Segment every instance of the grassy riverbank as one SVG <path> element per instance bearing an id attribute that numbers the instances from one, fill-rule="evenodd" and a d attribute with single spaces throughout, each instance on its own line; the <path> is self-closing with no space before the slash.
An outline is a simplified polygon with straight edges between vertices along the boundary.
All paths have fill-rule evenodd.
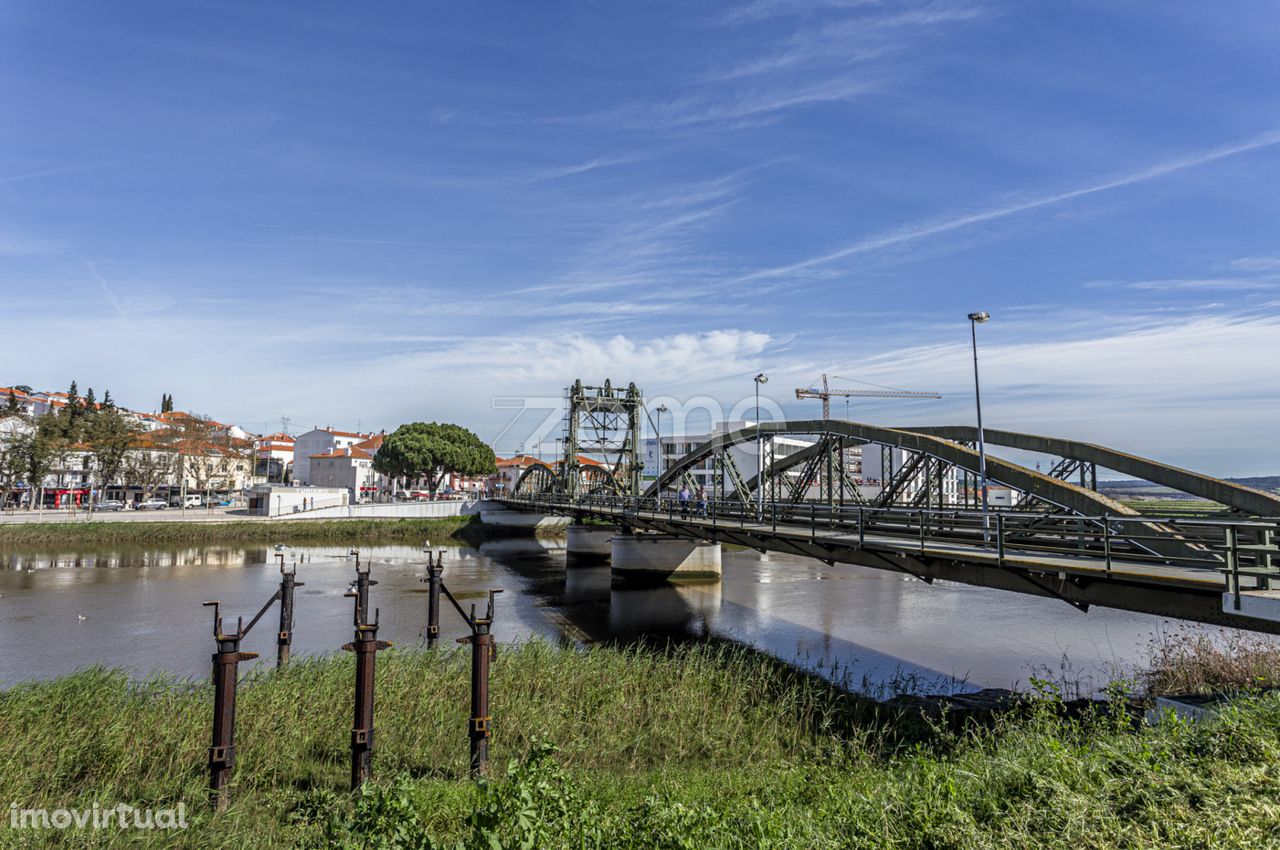
<path id="1" fill-rule="evenodd" d="M 204 544 L 299 543 L 336 541 L 351 542 L 381 542 L 439 540 L 454 537 L 473 539 L 494 533 L 491 528 L 485 528 L 477 516 L 411 519 L 275 520 L 253 520 L 222 522 L 193 522 L 171 521 L 143 522 L 21 523 L 0 525 L 0 545 L 64 544 L 68 545 L 121 543 L 144 544 Z"/>
<path id="2" fill-rule="evenodd" d="M 211 693 L 205 682 L 129 682 L 123 674 L 97 670 L 0 692 L 0 801 L 53 808 L 125 803 L 163 808 L 185 802 L 193 825 L 184 833 L 42 833 L 12 829 L 0 818 L 0 846 L 180 845 L 194 847 L 523 847 L 680 848 L 729 847 L 1054 847 L 1273 847 L 1280 832 L 1280 698 L 1245 698 L 1212 723 L 1134 728 L 1124 712 L 1101 709 L 1068 719 L 1051 696 L 988 726 L 959 730 L 907 720 L 748 650 L 707 644 L 663 653 L 605 648 L 576 651 L 535 643 L 501 650 L 493 673 L 495 783 L 476 786 L 465 778 L 468 657 L 464 652 L 389 651 L 379 656 L 376 763 L 380 781 L 354 800 L 346 793 L 352 669 L 350 656 L 299 663 L 282 675 L 252 675 L 241 687 L 238 764 L 231 810 L 215 818 L 202 805 Z"/>

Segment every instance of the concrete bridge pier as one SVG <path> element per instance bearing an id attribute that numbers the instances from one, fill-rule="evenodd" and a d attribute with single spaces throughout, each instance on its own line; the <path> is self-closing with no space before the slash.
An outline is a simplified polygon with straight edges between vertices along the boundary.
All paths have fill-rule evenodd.
<path id="1" fill-rule="evenodd" d="M 491 501 L 481 501 L 477 507 L 482 523 L 519 528 L 542 532 L 556 532 L 565 528 L 569 523 L 569 517 L 550 514 L 542 514 L 510 509 L 499 502 Z"/>
<path id="2" fill-rule="evenodd" d="M 721 577 L 721 547 L 719 543 L 656 533 L 615 534 L 611 540 L 611 571 L 614 579 L 627 583 L 702 582 L 718 582 Z"/>
<path id="3" fill-rule="evenodd" d="M 598 565 L 608 561 L 612 553 L 611 539 L 622 531 L 618 525 L 598 525 L 572 524 L 567 528 L 566 539 L 567 565 Z"/>

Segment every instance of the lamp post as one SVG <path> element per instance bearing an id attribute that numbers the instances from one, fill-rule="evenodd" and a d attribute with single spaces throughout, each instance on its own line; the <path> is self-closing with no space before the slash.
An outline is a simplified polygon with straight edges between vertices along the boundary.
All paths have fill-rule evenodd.
<path id="1" fill-rule="evenodd" d="M 982 419 L 978 359 L 976 339 L 976 325 L 987 322 L 991 316 L 985 312 L 974 312 L 967 315 L 971 325 L 971 337 L 973 354 L 979 458 L 979 470 L 984 542 L 989 542 L 989 520 L 988 487 L 983 426 Z"/>
<path id="2" fill-rule="evenodd" d="M 757 465 L 757 522 L 763 518 L 763 510 L 764 488 L 763 484 L 764 466 L 759 405 L 760 388 L 762 384 L 767 383 L 768 379 L 764 373 L 759 373 L 754 377 L 755 387 L 755 409 L 756 431 Z"/>
<path id="3" fill-rule="evenodd" d="M 664 404 L 660 404 L 655 410 L 657 418 L 656 422 L 657 442 L 657 478 L 660 482 L 664 470 L 665 464 L 664 451 L 661 434 L 661 418 L 663 413 L 669 412 L 669 408 Z M 661 498 L 661 488 L 657 494 L 659 501 Z"/>

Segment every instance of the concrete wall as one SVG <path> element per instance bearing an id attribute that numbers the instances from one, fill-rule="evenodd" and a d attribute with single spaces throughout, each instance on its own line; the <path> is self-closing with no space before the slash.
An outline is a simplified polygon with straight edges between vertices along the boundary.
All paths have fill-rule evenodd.
<path id="1" fill-rule="evenodd" d="M 298 516 L 297 519 L 375 518 L 424 518 L 472 515 L 478 512 L 478 502 L 463 500 L 442 500 L 433 502 L 371 503 L 350 505 L 312 510 Z"/>

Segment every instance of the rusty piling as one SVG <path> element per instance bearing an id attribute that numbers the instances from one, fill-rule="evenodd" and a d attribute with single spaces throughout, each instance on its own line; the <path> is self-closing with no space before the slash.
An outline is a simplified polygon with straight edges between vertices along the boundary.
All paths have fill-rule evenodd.
<path id="1" fill-rule="evenodd" d="M 440 592 L 442 584 L 443 560 L 443 549 L 435 556 L 428 550 L 428 576 L 425 580 L 428 585 L 428 597 L 427 628 L 426 633 L 428 646 L 432 647 L 437 644 L 439 635 Z"/>
<path id="2" fill-rule="evenodd" d="M 305 584 L 296 581 L 296 561 L 286 567 L 283 554 L 280 554 L 280 570 L 282 577 L 279 593 L 280 605 L 279 630 L 277 636 L 277 670 L 288 664 L 291 652 L 294 603 L 294 590 Z"/>
<path id="3" fill-rule="evenodd" d="M 502 590 L 489 590 L 487 612 L 484 617 L 478 616 L 473 602 L 469 616 L 461 607 L 445 587 L 444 592 L 471 629 L 471 636 L 457 639 L 459 643 L 470 643 L 472 648 L 471 715 L 468 722 L 468 735 L 470 742 L 470 772 L 474 779 L 487 774 L 491 717 L 489 711 L 489 667 L 496 654 L 496 646 L 493 642 L 491 627 L 494 616 L 494 596 Z"/>
<path id="4" fill-rule="evenodd" d="M 214 608 L 214 624 L 213 629 L 217 650 L 212 657 L 212 677 L 214 688 L 214 712 L 212 728 L 212 742 L 208 753 L 209 787 L 212 805 L 217 812 L 225 811 L 229 802 L 228 785 L 235 762 L 235 729 L 238 665 L 240 661 L 256 658 L 258 653 L 240 652 L 240 643 L 246 633 L 242 618 L 237 620 L 237 632 L 230 634 L 223 633 L 219 601 L 203 603 Z"/>
<path id="5" fill-rule="evenodd" d="M 368 586 L 377 583 L 369 581 L 367 565 L 361 566 L 357 559 L 357 588 L 346 595 L 354 598 L 354 640 L 341 648 L 346 651 L 353 651 L 356 655 L 354 706 L 354 719 L 351 734 L 351 787 L 354 791 L 371 778 L 374 743 L 374 695 L 376 672 L 376 653 L 391 646 L 390 642 L 377 640 L 379 614 L 376 610 L 373 622 L 367 622 Z"/>

